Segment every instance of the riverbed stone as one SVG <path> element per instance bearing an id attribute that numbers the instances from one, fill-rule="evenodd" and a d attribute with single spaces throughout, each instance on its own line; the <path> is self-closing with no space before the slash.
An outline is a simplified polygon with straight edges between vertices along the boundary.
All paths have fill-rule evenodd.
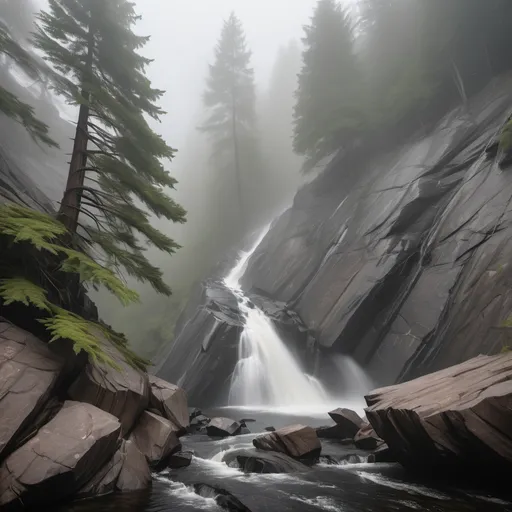
<path id="1" fill-rule="evenodd" d="M 219 417 L 211 419 L 206 428 L 207 434 L 212 437 L 225 437 L 238 435 L 241 431 L 241 425 L 237 422 L 228 418 Z"/>
<path id="2" fill-rule="evenodd" d="M 171 456 L 169 460 L 168 465 L 171 469 L 178 469 L 189 466 L 191 464 L 193 456 L 193 452 L 189 451 L 182 451 L 175 453 Z"/>
<path id="3" fill-rule="evenodd" d="M 97 474 L 117 450 L 121 427 L 120 423 L 116 417 L 89 404 L 67 401 L 57 415 L 23 446 L 11 454 L 0 467 L 0 508 L 4 507 L 8 510 L 17 510 L 27 506 L 51 504 L 72 496 Z"/>
<path id="4" fill-rule="evenodd" d="M 53 391 L 64 368 L 64 361 L 52 352 L 47 345 L 31 334 L 11 324 L 0 320 L 0 459 L 14 447 L 25 429 L 30 427 L 40 412 L 42 412 Z"/>
<path id="5" fill-rule="evenodd" d="M 366 424 L 357 433 L 354 438 L 354 443 L 357 448 L 364 450 L 375 450 L 379 445 L 383 443 L 383 440 L 378 437 L 373 428 L 370 424 Z"/>
<path id="6" fill-rule="evenodd" d="M 115 368 L 103 363 L 90 361 L 70 387 L 67 394 L 74 400 L 89 403 L 119 418 L 124 437 L 130 432 L 139 416 L 149 406 L 149 381 L 146 373 L 133 367 L 127 363 L 124 357 L 100 332 L 96 334 L 102 341 L 102 348 L 119 368 Z"/>
<path id="7" fill-rule="evenodd" d="M 206 498 L 213 498 L 220 508 L 233 512 L 252 512 L 241 501 L 232 494 L 224 489 L 206 484 L 198 483 L 200 484 L 194 484 L 194 490 L 197 494 Z"/>
<path id="8" fill-rule="evenodd" d="M 360 416 L 354 411 L 350 409 L 344 408 L 338 408 L 328 413 L 331 418 L 335 421 L 343 435 L 340 437 L 345 438 L 354 437 L 364 424 L 364 422 Z"/>
<path id="9" fill-rule="evenodd" d="M 186 394 L 184 390 L 177 386 L 157 377 L 149 375 L 150 391 L 150 405 L 157 410 L 166 418 L 175 424 L 179 430 L 184 432 L 189 425 L 190 421 L 189 416 L 189 411 Z"/>
<path id="10" fill-rule="evenodd" d="M 150 466 L 155 468 L 160 469 L 166 465 L 170 456 L 179 450 L 181 446 L 177 434 L 177 427 L 170 421 L 158 415 L 145 411 L 140 418 L 130 437 L 135 443 L 138 448 L 146 457 Z"/>
<path id="11" fill-rule="evenodd" d="M 504 478 L 512 468 L 512 438 L 509 431 L 512 421 L 512 353 L 495 356 L 480 356 L 463 363 L 405 383 L 373 391 L 365 398 L 368 404 L 367 417 L 378 435 L 385 441 L 399 462 L 407 467 L 442 474 L 455 471 L 467 472 L 484 477 L 491 475 L 493 479 Z"/>
<path id="12" fill-rule="evenodd" d="M 228 452 L 223 458 L 223 462 L 229 465 L 236 461 L 236 465 L 245 473 L 269 474 L 290 473 L 297 473 L 309 471 L 309 467 L 301 462 L 283 453 L 266 451 L 255 449 L 242 449 Z"/>
<path id="13" fill-rule="evenodd" d="M 319 456 L 321 451 L 321 444 L 314 429 L 308 426 L 300 425 L 293 425 L 279 429 L 274 432 L 270 432 L 257 437 L 253 440 L 253 444 L 257 449 L 284 453 L 289 456 L 298 459 L 310 459 Z"/>

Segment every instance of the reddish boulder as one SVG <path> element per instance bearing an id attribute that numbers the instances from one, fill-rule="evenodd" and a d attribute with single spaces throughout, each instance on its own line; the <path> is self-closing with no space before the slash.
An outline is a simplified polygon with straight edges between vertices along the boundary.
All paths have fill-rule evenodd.
<path id="1" fill-rule="evenodd" d="M 60 376 L 64 366 L 63 360 L 52 352 L 47 345 L 29 333 L 6 322 L 0 322 L 0 458 L 13 449 L 25 429 L 32 426 L 37 417 L 43 410 Z"/>
<path id="2" fill-rule="evenodd" d="M 179 430 L 185 430 L 189 425 L 189 412 L 186 394 L 184 390 L 157 377 L 153 376 L 149 376 L 150 390 L 150 403 L 151 407 L 159 411 L 161 415 L 175 424 Z"/>
<path id="3" fill-rule="evenodd" d="M 349 409 L 343 408 L 339 408 L 328 413 L 329 415 L 335 422 L 341 430 L 342 432 L 341 438 L 353 438 L 357 433 L 364 425 L 364 422 L 360 416 L 354 411 Z"/>
<path id="4" fill-rule="evenodd" d="M 127 363 L 123 355 L 108 341 L 104 340 L 102 348 L 116 363 L 119 369 L 115 369 L 108 365 L 100 363 L 89 362 L 67 392 L 73 400 L 89 403 L 117 417 L 121 421 L 123 436 L 130 432 L 140 414 L 149 406 L 149 382 L 147 374 L 133 367 Z"/>
<path id="5" fill-rule="evenodd" d="M 135 443 L 138 448 L 146 457 L 150 466 L 154 467 L 158 469 L 165 465 L 172 454 L 179 450 L 181 446 L 178 439 L 176 427 L 168 420 L 151 412 L 145 411 L 140 418 L 130 437 Z"/>
<path id="6" fill-rule="evenodd" d="M 294 458 L 301 459 L 308 459 L 318 457 L 321 452 L 321 444 L 314 429 L 308 426 L 298 425 L 294 425 L 261 435 L 253 440 L 253 445 L 260 450 L 273 451 L 284 453 Z"/>
<path id="7" fill-rule="evenodd" d="M 121 429 L 119 421 L 113 416 L 89 404 L 68 401 L 54 418 L 23 446 L 11 454 L 0 467 L 0 508 L 7 510 L 17 510 L 28 506 L 50 504 L 72 496 L 96 475 L 96 474 L 114 454 L 117 448 Z"/>
<path id="8" fill-rule="evenodd" d="M 368 405 L 367 416 L 375 431 L 387 444 L 398 461 L 407 467 L 440 473 L 444 472 L 467 471 L 473 475 L 490 476 L 506 475 L 512 467 L 512 437 L 509 432 L 512 422 L 512 353 L 496 356 L 480 356 L 461 364 L 405 383 L 374 391 L 366 397 Z"/>

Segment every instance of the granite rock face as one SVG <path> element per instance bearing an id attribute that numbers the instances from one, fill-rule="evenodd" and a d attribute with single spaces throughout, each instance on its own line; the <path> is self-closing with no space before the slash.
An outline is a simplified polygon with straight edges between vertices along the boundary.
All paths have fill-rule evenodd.
<path id="1" fill-rule="evenodd" d="M 89 403 L 116 416 L 121 423 L 124 436 L 131 430 L 142 411 L 149 406 L 149 383 L 147 374 L 129 365 L 119 351 L 109 343 L 104 343 L 104 349 L 119 366 L 120 370 L 115 369 L 105 364 L 89 362 L 85 368 L 68 390 L 69 396 L 74 400 Z"/>
<path id="2" fill-rule="evenodd" d="M 46 425 L 40 429 L 36 436 L 10 455 L 0 467 L 0 508 L 7 510 L 17 510 L 27 506 L 53 503 L 73 495 L 92 479 L 117 450 L 121 427 L 117 418 L 89 404 L 68 401 L 54 418 Z"/>
<path id="3" fill-rule="evenodd" d="M 512 353 L 495 356 L 480 356 L 458 365 L 405 383 L 374 391 L 366 397 L 368 405 L 367 416 L 376 433 L 386 442 L 394 457 L 406 467 L 419 470 L 437 472 L 456 472 L 504 478 L 512 468 Z"/>
<path id="4" fill-rule="evenodd" d="M 155 408 L 166 418 L 176 425 L 180 431 L 189 427 L 189 411 L 188 407 L 187 396 L 184 390 L 159 378 L 154 376 L 149 376 L 150 390 L 150 406 Z"/>
<path id="5" fill-rule="evenodd" d="M 321 451 L 321 444 L 314 429 L 308 426 L 300 425 L 293 425 L 256 437 L 253 441 L 253 445 L 260 450 L 280 452 L 297 459 L 312 459 L 319 456 Z"/>
<path id="6" fill-rule="evenodd" d="M 64 367 L 63 360 L 52 352 L 49 347 L 27 332 L 8 323 L 0 321 L 0 459 L 14 446 L 23 430 L 32 424 L 45 407 Z"/>
<path id="7" fill-rule="evenodd" d="M 146 457 L 150 466 L 154 467 L 158 469 L 166 465 L 169 457 L 174 453 L 179 450 L 181 446 L 178 439 L 176 426 L 168 420 L 151 412 L 145 411 L 140 418 L 130 438 L 134 442 L 138 448 Z"/>

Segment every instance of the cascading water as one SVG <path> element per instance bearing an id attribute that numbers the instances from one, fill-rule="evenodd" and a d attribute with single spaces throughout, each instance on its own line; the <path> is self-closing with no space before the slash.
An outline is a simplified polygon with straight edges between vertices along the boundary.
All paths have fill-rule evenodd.
<path id="1" fill-rule="evenodd" d="M 287 406 L 326 403 L 328 396 L 319 381 L 313 377 L 305 374 L 276 331 L 272 322 L 263 311 L 252 304 L 242 291 L 240 281 L 244 273 L 249 259 L 267 232 L 267 227 L 249 251 L 242 253 L 235 267 L 225 279 L 225 284 L 237 297 L 240 310 L 245 319 L 245 326 L 240 338 L 239 351 L 239 359 L 234 371 L 231 385 L 229 401 L 230 405 L 253 406 Z"/>

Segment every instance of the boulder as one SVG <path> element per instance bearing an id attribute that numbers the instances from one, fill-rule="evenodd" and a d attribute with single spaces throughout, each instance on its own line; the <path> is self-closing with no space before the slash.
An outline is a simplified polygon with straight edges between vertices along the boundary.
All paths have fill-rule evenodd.
<path id="1" fill-rule="evenodd" d="M 184 431 L 189 424 L 189 411 L 187 401 L 187 397 L 185 391 L 177 386 L 169 383 L 155 376 L 149 376 L 150 390 L 150 405 L 157 410 L 166 418 L 175 424 L 179 430 Z"/>
<path id="2" fill-rule="evenodd" d="M 269 452 L 253 449 L 242 449 L 231 451 L 224 456 L 223 460 L 226 464 L 231 465 L 236 461 L 237 466 L 246 473 L 272 474 L 281 473 L 295 473 L 308 471 L 310 468 L 301 462 L 294 459 L 283 453 L 275 452 Z"/>
<path id="3" fill-rule="evenodd" d="M 24 430 L 31 427 L 39 413 L 43 411 L 58 380 L 64 366 L 63 360 L 51 352 L 48 346 L 29 333 L 6 322 L 0 322 L 0 460 L 12 450 L 20 437 L 25 437 Z"/>
<path id="4" fill-rule="evenodd" d="M 100 496 L 116 491 L 121 492 L 130 492 L 144 489 L 148 487 L 151 481 L 151 476 L 149 466 L 146 459 L 132 441 L 123 440 L 119 448 L 111 459 L 75 497 L 79 499 Z"/>
<path id="5" fill-rule="evenodd" d="M 171 455 L 168 465 L 170 469 L 178 469 L 189 466 L 191 464 L 193 456 L 193 452 L 189 451 L 181 451 Z"/>
<path id="6" fill-rule="evenodd" d="M 73 495 L 96 475 L 117 450 L 121 427 L 117 418 L 89 404 L 68 401 L 54 418 L 23 446 L 11 454 L 0 467 L 0 508 L 4 507 L 8 510 L 15 510 L 34 505 L 40 506 L 57 502 Z"/>
<path id="7" fill-rule="evenodd" d="M 509 431 L 512 421 L 512 353 L 495 356 L 480 356 L 458 365 L 405 383 L 374 391 L 366 397 L 368 405 L 367 416 L 375 431 L 387 444 L 400 463 L 406 467 L 433 472 L 440 474 L 466 471 L 474 476 L 504 478 L 512 468 L 512 438 Z"/>
<path id="8" fill-rule="evenodd" d="M 368 457 L 368 462 L 373 463 L 387 463 L 396 462 L 396 459 L 387 445 L 387 444 L 383 443 L 372 453 Z"/>
<path id="9" fill-rule="evenodd" d="M 345 442 L 347 444 L 353 443 L 353 438 L 350 437 L 346 438 L 346 429 L 339 425 L 334 425 L 332 426 L 323 426 L 316 428 L 317 436 L 321 439 L 329 439 L 341 441 Z"/>
<path id="10" fill-rule="evenodd" d="M 269 426 L 264 429 L 264 430 L 268 432 L 275 432 L 276 430 L 276 428 L 272 426 Z"/>
<path id="11" fill-rule="evenodd" d="M 378 437 L 373 428 L 369 423 L 361 428 L 354 438 L 354 443 L 357 448 L 364 450 L 375 450 L 379 445 L 383 443 L 383 440 Z"/>
<path id="12" fill-rule="evenodd" d="M 201 414 L 196 416 L 192 419 L 190 423 L 190 427 L 197 427 L 208 424 L 211 420 L 211 419 Z"/>
<path id="13" fill-rule="evenodd" d="M 189 420 L 191 421 L 196 417 L 202 415 L 202 411 L 200 409 L 196 408 L 190 408 L 189 406 Z"/>
<path id="14" fill-rule="evenodd" d="M 178 439 L 176 427 L 171 421 L 147 411 L 144 411 L 130 437 L 135 443 L 138 448 L 146 457 L 150 466 L 159 469 L 163 468 L 167 463 L 170 456 L 179 450 L 181 446 Z"/>
<path id="15" fill-rule="evenodd" d="M 352 410 L 344 408 L 339 408 L 328 413 L 329 415 L 335 422 L 343 433 L 342 438 L 347 438 L 354 437 L 361 428 L 363 427 L 364 423 L 358 414 Z"/>
<path id="16" fill-rule="evenodd" d="M 68 390 L 68 394 L 73 400 L 86 402 L 114 415 L 121 421 L 123 436 L 130 432 L 140 414 L 149 406 L 149 383 L 147 374 L 129 365 L 125 360 L 123 355 L 110 343 L 103 338 L 102 348 L 118 365 L 119 369 L 115 369 L 108 365 L 94 362 L 89 362 Z"/>
<path id="17" fill-rule="evenodd" d="M 207 434 L 212 437 L 223 437 L 234 436 L 239 434 L 241 430 L 241 425 L 237 422 L 233 420 L 226 418 L 218 417 L 220 418 L 213 418 L 209 423 L 206 428 Z"/>
<path id="18" fill-rule="evenodd" d="M 280 452 L 298 459 L 311 459 L 319 456 L 321 452 L 321 444 L 314 429 L 308 426 L 300 425 L 293 425 L 259 436 L 253 440 L 253 445 L 258 449 L 268 451 Z"/>
<path id="19" fill-rule="evenodd" d="M 226 490 L 205 484 L 194 484 L 194 490 L 197 494 L 206 498 L 213 498 L 219 507 L 232 512 L 251 512 L 240 500 Z"/>

